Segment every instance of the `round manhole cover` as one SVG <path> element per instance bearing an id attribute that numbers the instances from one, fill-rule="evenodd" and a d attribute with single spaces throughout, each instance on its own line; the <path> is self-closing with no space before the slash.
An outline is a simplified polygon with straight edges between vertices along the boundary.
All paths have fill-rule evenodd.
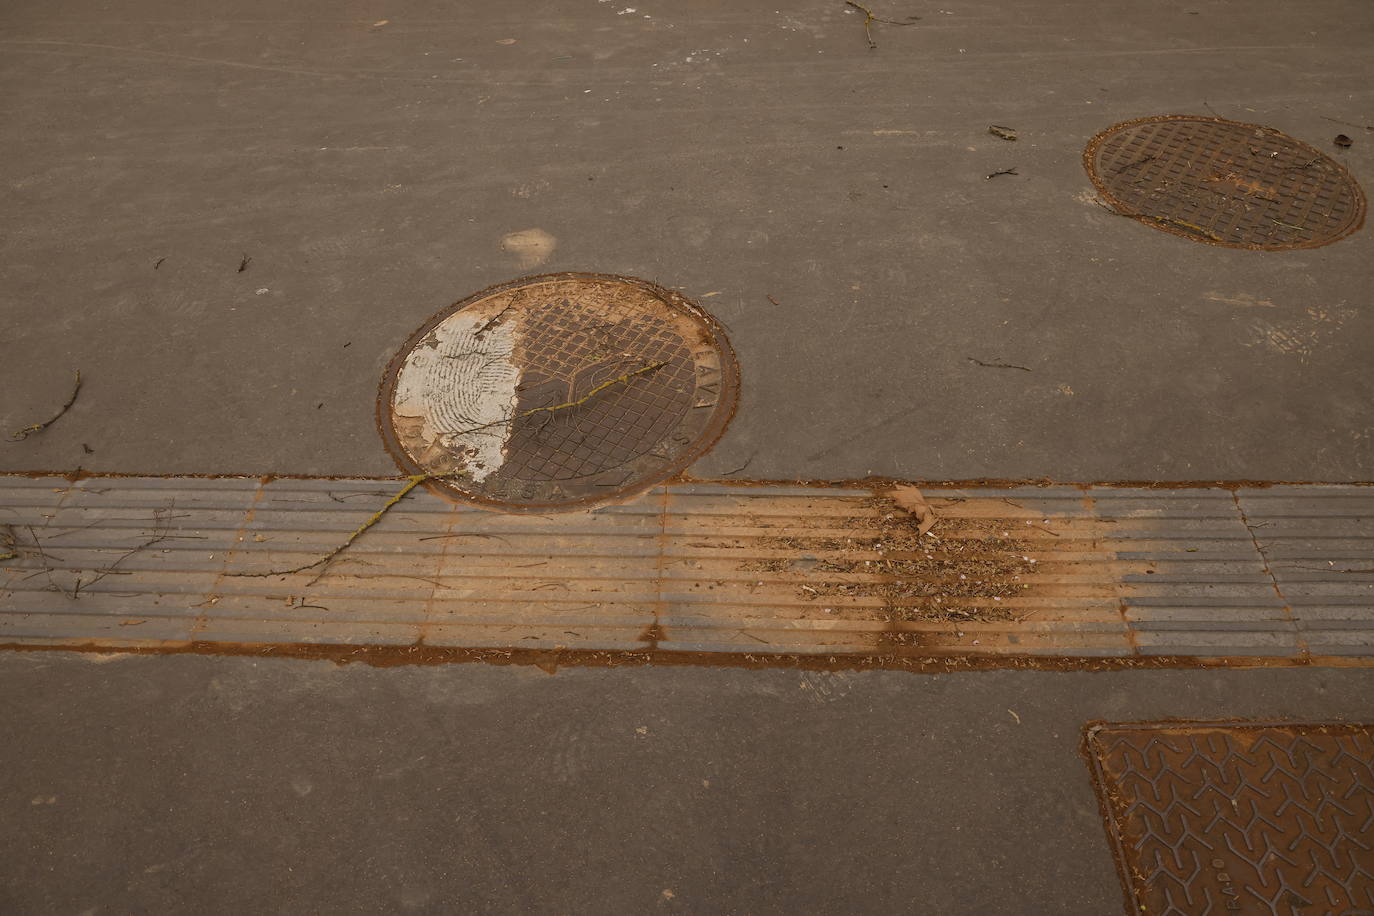
<path id="1" fill-rule="evenodd" d="M 1117 211 L 1172 233 L 1203 242 L 1232 247 L 1269 250 L 1309 248 L 1331 243 L 1357 230 L 1364 223 L 1365 199 L 1357 183 L 1341 165 L 1312 147 L 1270 128 L 1213 118 L 1166 116 L 1135 120 L 1113 126 L 1094 137 L 1084 152 L 1085 167 L 1099 192 Z"/>
<path id="2" fill-rule="evenodd" d="M 440 313 L 416 332 L 387 368 L 379 399 L 379 422 L 389 450 L 407 473 L 431 475 L 426 483 L 456 496 L 514 511 L 570 508 L 635 494 L 685 468 L 719 438 L 733 414 L 738 394 L 738 370 L 734 355 L 717 321 L 677 293 L 638 279 L 589 274 L 556 274 L 529 278 L 485 290 Z"/>

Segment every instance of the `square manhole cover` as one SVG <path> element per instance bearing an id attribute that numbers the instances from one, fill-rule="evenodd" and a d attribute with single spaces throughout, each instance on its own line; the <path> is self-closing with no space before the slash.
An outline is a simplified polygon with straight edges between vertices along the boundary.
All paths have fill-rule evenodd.
<path id="1" fill-rule="evenodd" d="M 1232 913 L 1374 915 L 1374 727 L 1367 725 L 1276 723 L 1165 723 L 1092 725 L 1086 732 L 1085 747 L 1132 912 L 1164 916 Z"/>

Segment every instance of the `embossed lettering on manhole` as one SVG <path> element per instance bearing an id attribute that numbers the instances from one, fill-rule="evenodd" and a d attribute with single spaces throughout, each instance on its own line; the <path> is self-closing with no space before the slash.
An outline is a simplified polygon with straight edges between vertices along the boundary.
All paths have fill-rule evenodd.
<path id="1" fill-rule="evenodd" d="M 1273 250 L 1309 248 L 1331 243 L 1357 230 L 1363 223 L 1366 205 L 1361 189 L 1344 167 L 1320 151 L 1270 128 L 1213 118 L 1185 116 L 1166 116 L 1135 120 L 1113 126 L 1094 137 L 1084 152 L 1085 167 L 1099 192 L 1116 211 L 1163 230 L 1206 243 L 1252 249 Z"/>
<path id="2" fill-rule="evenodd" d="M 1274 914 L 1350 914 L 1374 912 L 1374 735 L 1369 725 L 1256 723 L 1242 724 L 1154 723 L 1092 726 L 1087 730 L 1086 747 L 1126 887 L 1129 912 L 1179 916 L 1231 913 Z"/>
<path id="3" fill-rule="evenodd" d="M 681 470 L 710 447 L 729 423 L 737 401 L 738 371 L 734 355 L 717 321 L 679 294 L 644 281 L 604 275 L 558 274 L 529 278 L 480 292 L 436 316 L 412 336 L 388 368 L 379 399 L 379 422 L 390 452 L 408 473 L 432 475 L 428 483 L 457 496 L 515 511 L 580 506 L 635 494 Z"/>

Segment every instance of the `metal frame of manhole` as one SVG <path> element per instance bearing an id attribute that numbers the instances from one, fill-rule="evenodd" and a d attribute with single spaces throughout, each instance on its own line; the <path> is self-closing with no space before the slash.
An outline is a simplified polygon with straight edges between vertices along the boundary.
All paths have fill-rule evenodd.
<path id="1" fill-rule="evenodd" d="M 512 513 L 582 509 L 629 499 L 680 473 L 718 441 L 735 413 L 739 394 L 739 367 L 723 327 L 709 313 L 677 292 L 640 279 L 608 274 L 566 272 L 525 277 L 480 290 L 432 317 L 406 340 L 386 368 L 377 399 L 377 424 L 387 449 L 399 466 L 438 495 Z M 397 416 L 398 391 L 412 412 Z M 549 301 L 522 293 L 548 287 Z M 468 322 L 450 320 L 469 309 L 477 310 Z M 472 368 L 439 360 L 471 360 Z M 432 392 L 456 391 L 448 402 Z"/>
<path id="2" fill-rule="evenodd" d="M 1164 115 L 1136 119 L 1114 124 L 1093 137 L 1083 151 L 1083 163 L 1093 185 L 1114 212 L 1177 236 L 1212 245 L 1250 250 L 1277 251 L 1317 248 L 1341 240 L 1362 227 L 1366 212 L 1366 199 L 1358 182 L 1342 164 L 1320 151 L 1273 128 L 1220 118 L 1189 115 Z M 1181 158 L 1177 144 L 1171 155 L 1167 141 L 1160 145 L 1165 151 L 1116 168 L 1105 176 L 1099 168 L 1098 154 L 1106 142 L 1139 126 L 1174 121 L 1250 130 L 1253 143 L 1271 148 L 1248 145 L 1246 160 L 1227 159 L 1222 140 L 1215 143 L 1209 155 L 1204 147 L 1195 158 Z M 1232 230 L 1241 224 L 1243 240 L 1235 240 L 1213 231 L 1220 228 L 1215 222 L 1185 218 L 1188 214 L 1148 211 L 1114 193 L 1108 176 L 1139 168 L 1138 175 L 1149 174 L 1153 165 L 1157 181 L 1171 183 L 1191 179 L 1198 184 L 1216 184 L 1204 190 L 1218 196 L 1195 197 L 1193 211 L 1235 214 L 1234 203 L 1244 208 L 1241 219 L 1226 221 Z M 1316 209 L 1335 206 L 1332 189 L 1346 189 L 1351 197 L 1349 216 L 1333 228 L 1318 235 L 1316 226 L 1304 225 Z M 1275 245 L 1253 240 L 1260 228 L 1244 224 L 1263 219 L 1268 237 L 1282 239 Z M 1310 167 L 1319 164 L 1325 180 L 1315 183 L 1301 181 Z M 1250 211 L 1262 202 L 1264 211 L 1251 216 Z"/>

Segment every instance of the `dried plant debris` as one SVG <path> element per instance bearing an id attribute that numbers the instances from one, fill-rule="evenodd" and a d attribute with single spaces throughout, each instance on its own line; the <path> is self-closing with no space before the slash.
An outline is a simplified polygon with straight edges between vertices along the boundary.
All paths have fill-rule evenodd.
<path id="1" fill-rule="evenodd" d="M 28 543 L 17 540 L 13 525 L 0 526 L 0 561 L 23 557 L 25 564 L 38 567 L 27 578 L 44 575 L 48 583 L 47 590 L 58 592 L 72 600 L 80 599 L 82 593 L 111 575 L 131 575 L 130 571 L 120 568 L 127 560 L 157 544 L 172 540 L 205 540 L 203 535 L 176 535 L 171 533 L 171 520 L 185 516 L 168 515 L 175 506 L 154 509 L 150 536 L 143 542 L 126 551 L 112 562 L 96 568 L 73 568 L 62 565 L 63 558 L 49 550 L 31 524 L 22 526 L 28 535 Z M 95 522 L 78 529 L 70 529 L 46 538 L 47 543 L 90 526 Z M 54 572 L 65 574 L 65 581 L 71 584 L 70 590 L 63 586 Z"/>
<path id="2" fill-rule="evenodd" d="M 291 575 L 320 567 L 320 572 L 308 584 L 313 585 L 327 572 L 329 564 L 360 537 L 378 523 L 394 507 L 407 497 L 416 487 L 443 475 L 418 474 L 408 476 L 406 484 L 365 521 L 350 533 L 347 538 L 336 547 L 314 561 L 291 568 L 258 572 L 238 571 L 227 573 L 227 575 L 264 578 Z"/>
<path id="3" fill-rule="evenodd" d="M 34 434 L 41 432 L 50 426 L 63 416 L 74 404 L 81 389 L 82 383 L 81 372 L 76 370 L 73 389 L 68 399 L 56 413 L 49 419 L 40 423 L 30 425 L 14 432 L 11 436 L 12 441 L 21 441 Z"/>
<path id="4" fill-rule="evenodd" d="M 1346 149 L 1350 148 L 1353 144 L 1352 138 L 1344 134 L 1338 134 L 1334 139 L 1334 144 L 1339 148 Z"/>
<path id="5" fill-rule="evenodd" d="M 1027 589 L 1038 568 L 1030 542 L 1012 535 L 1016 530 L 1008 518 L 938 518 L 923 494 L 915 487 L 902 485 L 864 504 L 871 514 L 830 520 L 829 524 L 852 530 L 869 528 L 873 534 L 859 537 L 764 537 L 750 545 L 758 549 L 791 552 L 794 556 L 753 559 L 738 565 L 739 571 L 793 573 L 797 598 L 811 603 L 828 599 L 881 599 L 881 607 L 859 602 L 841 607 L 844 617 L 896 621 L 1011 621 L 1023 615 L 1008 603 Z"/>
<path id="6" fill-rule="evenodd" d="M 982 367 L 995 368 L 1014 369 L 1029 372 L 1033 370 L 1027 367 L 995 360 L 991 362 L 984 361 L 973 357 L 966 357 L 968 361 Z"/>
<path id="7" fill-rule="evenodd" d="M 1374 125 L 1359 124 L 1325 116 L 1321 116 L 1326 120 L 1342 125 L 1364 130 L 1374 132 Z"/>
<path id="8" fill-rule="evenodd" d="M 995 125 L 991 125 L 987 128 L 989 133 L 1001 139 L 1014 142 L 1018 140 L 1017 133 L 1017 129 Z"/>
<path id="9" fill-rule="evenodd" d="M 898 21 L 879 17 L 868 7 L 853 0 L 845 0 L 845 5 L 852 7 L 864 13 L 865 17 L 863 23 L 866 39 L 870 50 L 875 50 L 877 45 L 872 36 L 871 24 L 875 22 L 900 26 L 907 26 L 912 25 L 921 18 L 917 16 L 911 16 L 905 21 Z"/>
<path id="10" fill-rule="evenodd" d="M 767 558 L 749 561 L 741 564 L 736 568 L 740 571 L 755 572 L 784 572 L 790 570 L 793 565 L 793 559 L 781 557 L 779 558 Z"/>

